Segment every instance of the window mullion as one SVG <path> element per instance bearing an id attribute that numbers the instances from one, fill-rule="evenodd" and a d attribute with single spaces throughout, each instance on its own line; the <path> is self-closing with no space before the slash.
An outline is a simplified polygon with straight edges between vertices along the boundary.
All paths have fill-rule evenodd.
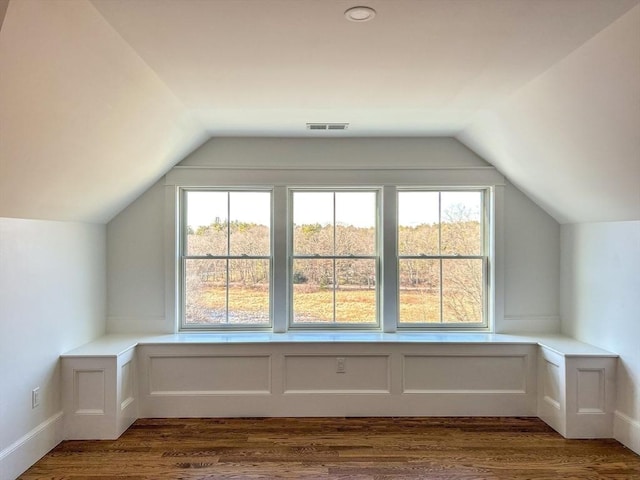
<path id="1" fill-rule="evenodd" d="M 293 224 L 292 212 L 287 208 L 288 198 L 287 188 L 283 186 L 275 186 L 273 192 L 272 221 L 273 234 L 272 255 L 272 295 L 271 300 L 272 310 L 271 314 L 274 333 L 283 333 L 287 331 L 289 315 L 289 299 L 290 295 L 287 277 L 289 268 L 293 265 L 288 253 L 288 248 L 293 253 L 293 245 L 288 245 L 292 240 L 289 236 L 287 228 L 288 223 Z M 277 214 L 275 212 L 289 212 L 289 216 Z"/>
<path id="2" fill-rule="evenodd" d="M 438 194 L 438 254 L 442 256 L 442 194 L 440 191 Z M 444 317 L 443 316 L 443 278 L 442 257 L 439 260 L 439 302 L 440 324 L 443 324 Z"/>
<path id="3" fill-rule="evenodd" d="M 381 321 L 383 331 L 387 333 L 395 333 L 398 325 L 399 307 L 398 299 L 399 291 L 398 269 L 399 271 L 397 236 L 398 219 L 397 194 L 395 186 L 384 186 L 382 193 L 382 227 L 378 241 L 382 244 L 377 253 L 381 255 L 379 276 L 381 280 L 380 298 L 381 302 Z"/>
<path id="4" fill-rule="evenodd" d="M 336 282 L 337 278 L 336 269 L 336 260 L 335 256 L 337 252 L 336 251 L 336 192 L 333 192 L 333 258 L 332 262 L 333 270 L 333 322 L 334 326 L 337 322 L 336 313 Z"/>

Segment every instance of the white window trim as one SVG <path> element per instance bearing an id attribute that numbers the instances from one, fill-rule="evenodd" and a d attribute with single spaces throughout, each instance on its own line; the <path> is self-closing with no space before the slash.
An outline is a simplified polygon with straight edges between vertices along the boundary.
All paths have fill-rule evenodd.
<path id="1" fill-rule="evenodd" d="M 474 255 L 465 258 L 483 258 L 483 275 L 485 279 L 483 287 L 482 313 L 485 320 L 482 324 L 450 323 L 442 323 L 438 322 L 430 323 L 400 324 L 399 319 L 400 315 L 399 306 L 396 314 L 397 330 L 410 330 L 439 331 L 448 330 L 453 332 L 461 330 L 466 331 L 476 331 L 487 332 L 490 328 L 489 306 L 491 302 L 490 273 L 491 260 L 490 247 L 491 243 L 492 217 L 490 209 L 492 193 L 491 187 L 440 188 L 432 187 L 404 187 L 396 189 L 396 201 L 400 192 L 436 192 L 477 191 L 482 193 L 482 212 L 483 216 L 482 223 L 482 251 L 480 255 Z M 395 256 L 398 267 L 400 259 L 413 257 L 409 255 L 400 255 L 396 247 Z M 447 256 L 439 254 L 430 258 L 447 258 Z M 397 294 L 396 298 L 399 299 L 399 289 L 396 288 Z M 442 302 L 442 291 L 439 298 Z"/>
<path id="2" fill-rule="evenodd" d="M 262 192 L 269 193 L 271 201 L 270 212 L 270 221 L 273 226 L 275 211 L 273 197 L 273 188 L 268 186 L 245 188 L 233 187 L 215 187 L 179 187 L 178 192 L 178 198 L 179 206 L 177 246 L 178 252 L 178 270 L 176 274 L 178 317 L 178 332 L 194 332 L 203 331 L 207 332 L 218 331 L 255 331 L 272 330 L 274 317 L 273 308 L 273 259 L 274 235 L 271 233 L 270 244 L 270 255 L 258 256 L 269 261 L 270 282 L 269 297 L 269 325 L 256 324 L 247 326 L 235 325 L 222 325 L 215 328 L 205 325 L 186 325 L 184 313 L 181 308 L 185 301 L 185 285 L 183 256 L 187 256 L 185 250 L 187 240 L 185 235 L 187 203 L 185 199 L 188 192 L 208 191 L 227 192 Z M 233 257 L 233 255 L 227 255 L 221 257 Z"/>
<path id="3" fill-rule="evenodd" d="M 180 329 L 178 276 L 179 268 L 179 196 L 180 188 L 263 189 L 272 188 L 274 212 L 287 212 L 288 193 L 287 185 L 310 187 L 370 187 L 382 184 L 382 210 L 381 278 L 380 332 L 397 333 L 397 294 L 389 295 L 389 290 L 397 293 L 397 240 L 396 235 L 397 221 L 396 188 L 430 188 L 434 190 L 452 188 L 489 188 L 486 213 L 492 221 L 488 235 L 488 326 L 484 329 L 473 329 L 474 332 L 494 333 L 496 324 L 501 324 L 504 316 L 504 178 L 494 167 L 478 167 L 437 168 L 359 169 L 352 168 L 338 169 L 296 169 L 286 168 L 244 169 L 205 167 L 175 167 L 165 176 L 165 253 L 165 333 L 184 333 Z M 272 316 L 273 333 L 288 332 L 289 307 L 287 242 L 280 242 L 273 247 L 272 284 Z M 273 213 L 272 235 L 287 235 L 288 216 Z M 470 330 L 438 327 L 434 331 L 443 333 L 466 332 Z M 329 334 L 333 329 L 317 328 Z M 207 334 L 221 330 L 201 330 Z"/>
<path id="4" fill-rule="evenodd" d="M 384 200 L 382 196 L 382 187 L 376 186 L 343 187 L 327 186 L 307 186 L 303 187 L 287 186 L 287 216 L 288 221 L 286 234 L 287 256 L 287 276 L 292 271 L 292 263 L 294 258 L 293 245 L 293 193 L 303 191 L 354 192 L 359 191 L 376 192 L 376 250 L 373 256 L 376 261 L 376 323 L 357 326 L 353 324 L 335 324 L 321 325 L 305 324 L 293 325 L 293 305 L 291 301 L 286 302 L 289 309 L 287 316 L 287 329 L 291 331 L 320 330 L 332 331 L 341 330 L 366 330 L 381 331 L 383 319 L 381 307 L 383 301 L 382 297 L 381 280 L 382 276 L 381 265 L 382 256 L 381 251 L 384 241 L 381 232 L 382 207 Z M 291 299 L 293 292 L 293 283 L 287 278 L 287 298 Z"/>

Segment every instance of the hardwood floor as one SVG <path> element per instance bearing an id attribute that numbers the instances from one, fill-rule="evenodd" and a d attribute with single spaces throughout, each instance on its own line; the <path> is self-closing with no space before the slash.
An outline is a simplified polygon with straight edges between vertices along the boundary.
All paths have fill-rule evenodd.
<path id="1" fill-rule="evenodd" d="M 640 479 L 640 457 L 613 440 L 566 440 L 537 418 L 271 418 L 267 419 L 140 419 L 120 439 L 113 441 L 64 441 L 19 478 L 24 480 L 43 479 L 130 479 L 260 479 L 283 478 L 297 479 L 402 480 L 416 479 L 457 480 L 527 479 L 538 480 Z"/>

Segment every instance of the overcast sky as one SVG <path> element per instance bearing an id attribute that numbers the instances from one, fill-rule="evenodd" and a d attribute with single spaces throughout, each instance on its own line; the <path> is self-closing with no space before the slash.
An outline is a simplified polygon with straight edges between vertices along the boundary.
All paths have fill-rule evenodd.
<path id="1" fill-rule="evenodd" d="M 228 197 L 226 192 L 205 192 L 193 191 L 188 193 L 188 213 L 187 224 L 192 227 L 212 225 L 218 217 L 221 221 L 227 220 L 228 213 L 227 198 L 231 200 L 230 216 L 232 221 L 270 225 L 270 192 L 231 192 Z M 336 223 L 361 227 L 373 227 L 375 223 L 375 192 L 336 192 L 335 198 L 336 208 Z M 412 192 L 408 191 L 399 193 L 399 223 L 403 226 L 416 226 L 422 224 L 438 223 L 438 192 Z M 294 223 L 298 225 L 317 223 L 323 225 L 333 224 L 333 192 L 294 192 Z M 481 192 L 442 192 L 441 199 L 443 212 L 455 204 L 462 204 L 469 208 L 479 221 Z"/>

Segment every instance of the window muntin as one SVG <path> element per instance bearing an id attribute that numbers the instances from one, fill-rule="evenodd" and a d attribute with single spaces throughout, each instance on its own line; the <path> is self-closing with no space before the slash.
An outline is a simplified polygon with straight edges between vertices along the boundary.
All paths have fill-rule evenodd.
<path id="1" fill-rule="evenodd" d="M 437 326 L 472 328 L 487 326 L 486 290 L 487 286 L 487 242 L 485 238 L 485 190 L 458 191 L 399 190 L 398 195 L 398 315 L 398 327 Z"/>
<path id="2" fill-rule="evenodd" d="M 292 212 L 291 233 L 292 245 L 290 280 L 291 302 L 290 327 L 343 327 L 374 328 L 379 325 L 378 304 L 378 273 L 379 269 L 378 246 L 378 201 L 379 195 L 377 190 L 291 190 L 290 205 Z"/>
<path id="3" fill-rule="evenodd" d="M 243 328 L 262 328 L 271 326 L 270 306 L 271 302 L 271 191 L 197 190 L 182 190 L 183 221 L 181 251 L 182 329 Z"/>

